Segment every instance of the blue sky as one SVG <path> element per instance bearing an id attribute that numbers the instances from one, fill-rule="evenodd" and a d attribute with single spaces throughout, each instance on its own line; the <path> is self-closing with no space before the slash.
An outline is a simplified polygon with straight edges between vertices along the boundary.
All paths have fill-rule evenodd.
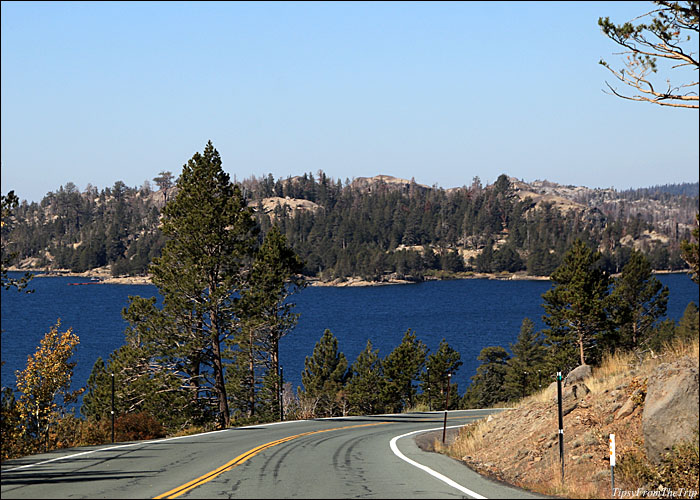
<path id="1" fill-rule="evenodd" d="M 309 3 L 179 2 L 1 2 L 1 124 L 2 194 L 14 189 L 20 198 L 36 201 L 70 181 L 83 190 L 89 182 L 101 189 L 119 180 L 137 187 L 166 169 L 178 176 L 184 163 L 211 139 L 222 157 L 225 170 L 238 179 L 270 173 L 279 178 L 322 170 L 335 179 L 388 174 L 446 188 L 470 184 L 474 175 L 491 184 L 502 172 L 527 181 L 546 179 L 560 183 L 621 189 L 698 180 L 698 112 L 621 100 L 602 91 L 613 78 L 598 62 L 602 57 L 619 69 L 622 64 L 618 46 L 601 34 L 596 20 L 603 15 L 620 24 L 650 10 L 651 2 L 313 2 Z"/>

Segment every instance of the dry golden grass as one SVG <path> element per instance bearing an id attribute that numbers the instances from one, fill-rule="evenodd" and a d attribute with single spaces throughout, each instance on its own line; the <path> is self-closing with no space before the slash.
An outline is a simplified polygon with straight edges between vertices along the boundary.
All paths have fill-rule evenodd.
<path id="1" fill-rule="evenodd" d="M 416 403 L 414 406 L 403 409 L 403 413 L 426 412 L 430 411 L 429 410 L 429 406 L 427 404 L 423 403 Z"/>
<path id="2" fill-rule="evenodd" d="M 592 375 L 584 381 L 585 385 L 595 394 L 599 394 L 607 390 L 613 389 L 624 379 L 629 376 L 630 371 L 636 366 L 638 362 L 634 353 L 628 352 L 616 352 L 612 354 L 606 354 L 601 362 L 601 364 L 592 371 Z"/>
<path id="3" fill-rule="evenodd" d="M 524 404 L 533 402 L 540 403 L 544 403 L 551 400 L 555 396 L 556 392 L 556 388 L 550 389 L 551 388 L 546 388 L 529 396 L 523 400 L 520 404 Z"/>
<path id="4" fill-rule="evenodd" d="M 690 356 L 695 359 L 699 357 L 698 339 L 689 340 L 674 339 L 665 345 L 660 353 L 655 353 L 647 350 L 641 358 L 631 352 L 619 352 L 605 355 L 600 365 L 594 369 L 592 375 L 583 382 L 595 395 L 612 389 L 629 376 L 630 371 L 636 368 L 643 373 L 649 373 L 660 364 L 674 361 L 685 356 Z"/>
<path id="5" fill-rule="evenodd" d="M 584 444 L 590 447 L 585 451 L 596 456 L 606 453 L 606 443 L 600 445 L 601 439 L 606 440 L 611 429 L 605 426 L 611 423 L 610 396 L 604 394 L 624 386 L 629 393 L 634 384 L 644 383 L 657 366 L 688 356 L 696 360 L 700 359 L 699 340 L 673 340 L 658 353 L 648 351 L 640 355 L 634 353 L 622 352 L 605 356 L 600 365 L 594 368 L 590 377 L 583 381 L 597 399 L 591 406 L 582 406 L 582 413 L 572 413 L 568 425 L 574 425 L 578 418 L 588 419 L 589 432 L 579 435 L 579 445 L 567 444 L 566 453 L 580 455 Z M 533 459 L 525 457 L 520 462 L 526 470 L 526 474 L 508 479 L 514 484 L 529 490 L 547 495 L 572 498 L 603 498 L 610 493 L 604 490 L 607 481 L 600 479 L 600 459 L 597 464 L 579 459 L 575 462 L 569 457 L 565 484 L 561 484 L 560 465 L 553 447 L 542 456 L 541 467 L 528 467 L 526 461 Z M 438 439 L 434 444 L 434 449 L 458 459 L 468 458 L 467 462 L 481 465 L 486 462 L 495 463 L 492 443 L 486 442 L 493 439 L 493 432 L 501 420 L 497 417 L 490 422 L 484 419 L 464 427 L 451 445 L 445 447 Z M 641 417 L 638 411 L 625 421 L 615 423 L 613 431 L 619 439 L 618 450 L 621 456 L 640 447 Z M 556 394 L 556 387 L 549 387 L 509 406 L 526 414 L 542 416 L 538 411 L 552 402 Z M 586 442 L 589 434 L 595 438 L 596 443 Z M 488 475 L 494 473 L 492 469 L 480 471 Z M 530 450 L 544 443 L 537 442 Z M 502 464 L 503 470 L 508 470 L 509 466 Z M 586 429 L 578 426 L 579 433 Z M 513 446 L 524 446 L 520 443 Z"/>
<path id="6" fill-rule="evenodd" d="M 660 354 L 653 357 L 649 356 L 648 360 L 652 365 L 652 367 L 662 363 L 673 361 L 684 356 L 690 356 L 695 359 L 699 359 L 699 338 L 691 340 L 674 339 L 670 342 L 665 344 Z"/>
<path id="7" fill-rule="evenodd" d="M 459 429 L 459 434 L 453 443 L 448 446 L 443 445 L 441 441 L 436 440 L 435 445 L 435 450 L 439 452 L 448 454 L 454 458 L 461 459 L 462 457 L 470 455 L 484 446 L 484 442 L 483 437 L 486 432 L 492 429 L 494 425 L 493 421 L 489 421 L 486 419 L 482 419 L 474 423 L 469 424 Z"/>

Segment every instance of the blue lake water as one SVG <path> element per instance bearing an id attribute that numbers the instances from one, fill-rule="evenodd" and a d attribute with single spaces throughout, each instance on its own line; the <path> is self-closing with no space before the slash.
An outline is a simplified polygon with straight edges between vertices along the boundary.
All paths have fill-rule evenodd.
<path id="1" fill-rule="evenodd" d="M 507 347 L 516 340 L 523 318 L 528 317 L 541 329 L 543 312 L 541 295 L 551 287 L 550 281 L 508 281 L 474 279 L 470 280 L 436 281 L 407 285 L 344 288 L 308 287 L 292 297 L 300 317 L 297 327 L 280 342 L 280 354 L 285 380 L 292 382 L 294 388 L 300 385 L 305 357 L 309 355 L 327 327 L 339 339 L 339 348 L 351 363 L 364 348 L 368 338 L 383 358 L 399 344 L 407 329 L 411 329 L 434 352 L 443 338 L 461 354 L 463 365 L 453 378 L 462 394 L 480 363 L 475 359 L 483 347 L 494 345 Z M 2 290 L 2 386 L 15 386 L 15 371 L 25 368 L 27 356 L 34 353 L 42 336 L 61 318 L 61 332 L 71 326 L 80 339 L 74 359 L 77 363 L 73 378 L 73 389 L 84 385 L 98 355 L 106 360 L 111 352 L 122 345 L 126 323 L 120 315 L 130 295 L 157 296 L 157 288 L 151 285 L 107 285 L 67 286 L 82 279 L 71 277 L 54 277 L 33 279 L 29 285 L 36 292 L 28 294 Z M 678 320 L 690 301 L 698 302 L 698 286 L 684 273 L 658 275 L 659 280 L 671 289 L 667 317 Z"/>

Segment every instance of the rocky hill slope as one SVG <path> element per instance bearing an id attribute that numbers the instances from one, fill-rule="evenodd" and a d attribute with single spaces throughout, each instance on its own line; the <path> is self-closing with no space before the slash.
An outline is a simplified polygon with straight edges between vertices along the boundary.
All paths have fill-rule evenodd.
<path id="1" fill-rule="evenodd" d="M 679 347 L 641 361 L 631 354 L 610 357 L 587 377 L 576 380 L 570 377 L 564 383 L 564 460 L 565 480 L 562 486 L 559 452 L 557 397 L 556 383 L 517 406 L 463 429 L 451 447 L 442 450 L 484 475 L 536 492 L 574 498 L 609 498 L 611 494 L 611 476 L 609 452 L 609 435 L 616 434 L 616 462 L 615 486 L 626 491 L 651 490 L 669 493 L 683 488 L 698 491 L 698 339 L 692 345 Z"/>

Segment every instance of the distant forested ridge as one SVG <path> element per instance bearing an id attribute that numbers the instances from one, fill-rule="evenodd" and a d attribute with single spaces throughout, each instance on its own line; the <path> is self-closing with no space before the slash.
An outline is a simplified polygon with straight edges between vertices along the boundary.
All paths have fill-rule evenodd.
<path id="1" fill-rule="evenodd" d="M 680 184 L 671 184 L 659 185 L 646 188 L 631 189 L 625 190 L 620 192 L 620 196 L 625 199 L 629 199 L 634 200 L 647 198 L 656 199 L 669 199 L 673 197 L 684 196 L 691 198 L 698 195 L 698 183 L 682 183 Z"/>
<path id="2" fill-rule="evenodd" d="M 523 273 L 548 276 L 561 262 L 563 254 L 576 238 L 603 252 L 601 266 L 611 272 L 619 272 L 635 248 L 643 252 L 656 270 L 678 270 L 687 268 L 679 252 L 680 241 L 689 239 L 698 207 L 698 183 L 673 184 L 621 191 L 560 185 L 546 181 L 524 182 L 501 174 L 493 184 L 484 186 L 477 176 L 468 187 L 445 189 L 387 176 L 338 181 L 321 172 L 275 180 L 272 175 L 247 179 L 239 183 L 262 229 L 261 238 L 275 224 L 305 263 L 304 274 L 327 281 L 356 276 L 370 281 L 409 280 L 419 281 L 431 277 L 446 277 L 466 273 Z M 146 275 L 150 261 L 159 254 L 165 242 L 159 228 L 160 210 L 175 194 L 171 182 L 155 191 L 148 181 L 136 189 L 117 181 L 112 187 L 100 190 L 90 185 L 82 192 L 71 182 L 48 194 L 38 203 L 23 202 L 16 208 L 12 222 L 3 228 L 3 250 L 17 254 L 17 267 L 81 272 L 98 268 L 109 269 L 112 275 Z"/>

